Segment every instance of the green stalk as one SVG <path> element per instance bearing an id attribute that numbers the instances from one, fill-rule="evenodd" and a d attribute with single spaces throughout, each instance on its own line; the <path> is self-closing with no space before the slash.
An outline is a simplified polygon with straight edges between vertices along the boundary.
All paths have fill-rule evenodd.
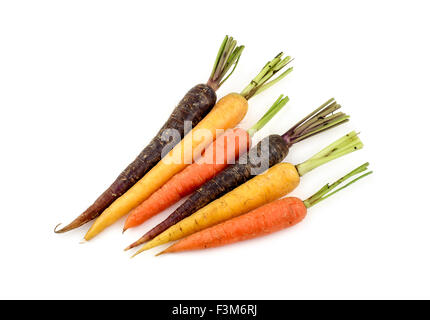
<path id="1" fill-rule="evenodd" d="M 248 100 L 254 96 L 266 90 L 284 78 L 293 70 L 293 68 L 289 68 L 275 79 L 269 82 L 268 81 L 279 71 L 291 62 L 292 60 L 290 56 L 288 56 L 283 59 L 282 58 L 283 53 L 281 52 L 272 60 L 267 63 L 266 64 L 261 71 L 245 88 L 240 94 Z"/>
<path id="2" fill-rule="evenodd" d="M 315 125 L 315 129 L 312 127 L 309 129 L 314 129 L 311 132 L 303 134 L 293 141 L 296 143 L 319 133 L 327 130 L 327 129 L 335 127 L 349 121 L 349 115 L 345 115 L 344 113 L 339 113 L 337 114 L 336 114 L 331 117 L 329 117 L 323 121 L 317 122 Z"/>
<path id="3" fill-rule="evenodd" d="M 262 128 L 280 111 L 286 104 L 289 100 L 289 98 L 287 97 L 283 98 L 283 95 L 280 95 L 280 96 L 274 103 L 270 108 L 256 124 L 251 127 L 248 131 L 249 136 L 251 137 L 258 131 Z"/>
<path id="4" fill-rule="evenodd" d="M 334 142 L 325 148 L 320 151 L 309 159 L 310 160 L 318 159 L 323 157 L 328 156 L 332 153 L 337 151 L 342 147 L 347 146 L 350 144 L 355 142 L 358 138 L 358 134 L 354 131 L 352 131 Z"/>
<path id="5" fill-rule="evenodd" d="M 334 189 L 341 184 L 346 181 L 353 176 L 365 171 L 368 169 L 369 163 L 365 163 L 352 171 L 335 182 L 331 184 L 327 184 L 320 189 L 320 190 L 310 197 L 304 201 L 303 201 L 306 207 L 309 208 L 322 201 L 359 180 L 372 173 L 372 170 L 354 179 L 345 185 L 335 190 Z"/>
<path id="6" fill-rule="evenodd" d="M 311 113 L 301 120 L 295 125 L 291 128 L 294 129 L 298 127 L 303 123 L 312 117 L 317 114 L 322 110 L 328 106 L 330 106 L 336 103 L 334 98 L 332 98 L 330 99 L 322 105 L 316 109 Z"/>
<path id="7" fill-rule="evenodd" d="M 327 105 L 323 104 L 324 108 L 321 108 L 321 107 L 317 109 L 309 115 L 303 120 L 296 125 L 295 130 L 294 130 L 297 135 L 299 135 L 304 132 L 309 131 L 308 129 L 311 128 L 315 128 L 320 121 L 328 119 L 324 117 L 326 117 L 326 116 L 341 108 L 342 107 L 333 100 L 333 102 L 332 103 Z"/>
<path id="8" fill-rule="evenodd" d="M 221 45 L 217 54 L 217 56 L 214 63 L 212 71 L 210 76 L 213 77 L 216 71 L 221 57 L 224 51 L 224 49 L 229 38 L 227 35 L 226 35 Z"/>
<path id="9" fill-rule="evenodd" d="M 220 47 L 215 60 L 210 77 L 207 83 L 208 87 L 209 86 L 215 91 L 229 78 L 234 71 L 238 63 L 243 50 L 244 46 L 237 47 L 237 41 L 233 39 L 233 37 L 226 36 L 223 41 Z M 233 65 L 233 69 L 227 76 L 225 76 L 229 70 Z"/>
<path id="10" fill-rule="evenodd" d="M 310 158 L 306 161 L 296 166 L 296 168 L 300 176 L 301 176 L 322 165 L 340 157 L 348 154 L 357 150 L 361 149 L 363 145 L 356 132 L 353 131 L 339 139 Z"/>
<path id="11" fill-rule="evenodd" d="M 370 163 L 365 163 L 347 174 L 332 184 L 327 184 L 324 186 L 313 195 L 306 200 L 309 202 L 313 202 L 322 197 L 339 185 L 351 177 L 366 170 L 369 164 Z"/>
<path id="12" fill-rule="evenodd" d="M 297 123 L 282 136 L 289 146 L 306 139 L 312 136 L 349 121 L 349 116 L 341 112 L 333 113 L 342 107 L 332 98 Z"/>
<path id="13" fill-rule="evenodd" d="M 257 95 L 266 90 L 277 83 L 283 79 L 290 73 L 293 71 L 293 67 L 292 67 L 290 68 L 289 68 L 275 79 L 267 83 L 264 83 L 258 87 L 257 88 L 251 97 Z M 272 76 L 273 76 L 274 73 L 266 80 L 267 81 Z"/>

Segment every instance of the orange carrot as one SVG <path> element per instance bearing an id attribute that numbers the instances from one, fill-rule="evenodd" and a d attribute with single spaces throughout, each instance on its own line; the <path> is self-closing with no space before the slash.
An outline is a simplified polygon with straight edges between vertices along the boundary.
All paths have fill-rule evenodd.
<path id="1" fill-rule="evenodd" d="M 216 247 L 250 239 L 272 233 L 293 225 L 299 223 L 306 215 L 307 209 L 299 198 L 288 197 L 265 205 L 247 214 L 237 217 L 191 235 L 179 241 L 161 253 L 170 253 Z"/>
<path id="2" fill-rule="evenodd" d="M 233 164 L 238 157 L 249 149 L 251 142 L 251 137 L 259 130 L 289 101 L 288 97 L 281 95 L 266 113 L 248 132 L 239 128 L 227 131 L 213 142 L 205 151 L 203 156 L 180 172 L 174 176 L 164 185 L 136 208 L 131 211 L 124 225 L 124 231 L 130 228 L 138 226 L 155 215 L 177 202 L 182 198 L 190 194 L 207 181 L 211 179 L 218 173 L 224 170 L 229 164 Z"/>
<path id="3" fill-rule="evenodd" d="M 337 186 L 354 175 L 367 170 L 368 163 L 366 163 L 346 175 L 331 185 L 327 184 L 311 197 L 304 201 L 294 197 L 290 197 L 274 201 L 250 212 L 206 229 L 191 235 L 179 241 L 159 254 L 203 249 L 217 247 L 266 235 L 292 226 L 298 223 L 304 219 L 307 213 L 307 209 L 358 180 L 368 175 L 373 172 L 368 172 L 355 179 L 344 186 L 332 191 Z"/>

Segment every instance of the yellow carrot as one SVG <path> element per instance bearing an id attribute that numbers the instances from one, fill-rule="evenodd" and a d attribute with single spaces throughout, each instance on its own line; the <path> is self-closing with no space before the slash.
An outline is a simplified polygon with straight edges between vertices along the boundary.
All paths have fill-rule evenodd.
<path id="1" fill-rule="evenodd" d="M 194 155 L 201 155 L 202 151 L 226 129 L 234 128 L 243 118 L 247 112 L 249 99 L 259 93 L 265 90 L 283 78 L 292 71 L 292 67 L 288 69 L 277 78 L 269 82 L 268 81 L 275 74 L 288 64 L 292 59 L 288 56 L 282 60 L 282 53 L 267 63 L 261 71 L 240 94 L 232 93 L 220 99 L 210 113 L 192 130 L 185 136 L 181 143 L 175 146 L 167 155 L 130 189 L 108 207 L 97 219 L 84 237 L 85 240 L 90 240 L 106 228 L 136 207 L 166 183 L 169 179 L 182 170 L 194 160 Z"/>

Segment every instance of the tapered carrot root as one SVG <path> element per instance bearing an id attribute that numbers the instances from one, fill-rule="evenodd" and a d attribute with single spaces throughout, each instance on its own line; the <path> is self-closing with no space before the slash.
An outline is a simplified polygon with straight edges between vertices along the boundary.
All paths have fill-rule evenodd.
<path id="1" fill-rule="evenodd" d="M 247 151 L 250 145 L 250 138 L 248 132 L 237 127 L 236 129 L 228 131 L 220 137 L 206 149 L 204 155 L 195 162 L 173 177 L 162 187 L 136 208 L 131 211 L 125 223 L 124 230 L 140 225 L 147 220 L 175 203 L 192 192 L 206 181 L 212 178 L 230 164 L 234 163 L 236 158 L 242 153 Z"/>
<path id="2" fill-rule="evenodd" d="M 294 225 L 305 219 L 307 208 L 300 199 L 293 197 L 288 197 L 265 205 L 246 214 L 224 222 L 189 236 L 177 242 L 161 253 L 169 253 L 210 248 L 222 246 L 270 234 Z"/>

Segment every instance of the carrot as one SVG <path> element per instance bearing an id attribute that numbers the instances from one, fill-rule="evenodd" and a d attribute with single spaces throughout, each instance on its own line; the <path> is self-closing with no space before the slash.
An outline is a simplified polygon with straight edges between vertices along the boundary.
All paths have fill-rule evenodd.
<path id="1" fill-rule="evenodd" d="M 241 94 L 235 93 L 231 93 L 220 99 L 210 113 L 193 129 L 185 136 L 181 143 L 175 146 L 167 155 L 130 189 L 114 202 L 101 214 L 88 231 L 84 238 L 86 240 L 90 240 L 99 233 L 136 207 L 150 196 L 167 182 L 173 176 L 181 171 L 195 159 L 195 155 L 201 155 L 203 150 L 225 130 L 235 127 L 243 118 L 247 112 L 248 106 L 248 99 L 263 91 L 279 81 L 292 71 L 291 67 L 283 73 L 277 78 L 269 82 L 267 82 L 272 76 L 284 67 L 290 62 L 291 58 L 281 59 L 282 53 L 275 57 L 272 61 L 268 62 L 260 73 L 250 83 Z"/>
<path id="2" fill-rule="evenodd" d="M 278 135 L 272 135 L 264 139 L 246 154 L 241 156 L 237 163 L 227 168 L 212 179 L 207 182 L 197 190 L 180 206 L 168 217 L 127 248 L 134 247 L 152 239 L 183 219 L 189 216 L 209 203 L 232 190 L 250 179 L 254 176 L 263 172 L 268 168 L 280 162 L 287 156 L 290 147 L 296 143 L 323 131 L 348 121 L 349 116 L 340 112 L 330 115 L 335 111 L 342 107 L 333 100 L 335 99 L 331 99 L 325 103 L 296 124 L 282 136 Z"/>
<path id="3" fill-rule="evenodd" d="M 366 163 L 352 171 L 334 183 L 326 185 L 311 197 L 304 201 L 294 197 L 290 197 L 272 202 L 243 215 L 221 223 L 191 235 L 179 241 L 158 254 L 179 252 L 217 247 L 234 243 L 270 234 L 295 225 L 303 220 L 307 213 L 307 209 L 360 179 L 372 173 L 372 171 L 367 172 L 340 188 L 333 190 L 339 185 L 353 176 L 367 170 L 369 163 Z"/>
<path id="4" fill-rule="evenodd" d="M 207 181 L 226 168 L 230 164 L 234 163 L 238 156 L 247 151 L 251 143 L 251 137 L 267 123 L 288 101 L 288 97 L 285 98 L 281 95 L 275 102 L 264 116 L 253 126 L 248 131 L 238 128 L 228 131 L 215 140 L 205 151 L 204 155 L 195 162 L 173 177 L 164 185 L 136 208 L 131 211 L 124 225 L 124 231 L 128 229 L 139 225 L 191 193 Z M 223 159 L 218 159 L 223 156 Z"/>
<path id="5" fill-rule="evenodd" d="M 73 221 L 69 224 L 61 229 L 57 231 L 58 224 L 54 231 L 57 233 L 62 233 L 76 228 L 96 218 L 117 199 L 133 186 L 140 179 L 161 160 L 162 150 L 168 147 L 172 147 L 180 141 L 190 129 L 184 123 L 191 122 L 192 126 L 196 126 L 209 112 L 214 106 L 216 102 L 216 91 L 228 78 L 234 70 L 238 62 L 244 47 L 242 46 L 236 47 L 237 42 L 231 37 L 226 36 L 220 48 L 210 77 L 207 84 L 199 84 L 195 86 L 187 93 L 174 110 L 167 121 L 152 140 L 137 157 L 117 178 L 110 187 L 99 196 L 93 204 Z M 163 133 L 168 130 L 175 130 L 179 138 L 172 141 L 163 138 Z M 234 65 L 232 72 L 228 75 L 226 75 L 228 71 Z"/>
<path id="6" fill-rule="evenodd" d="M 250 211 L 279 198 L 294 190 L 300 182 L 300 177 L 317 167 L 337 158 L 362 148 L 363 145 L 355 132 L 352 132 L 339 139 L 306 161 L 296 166 L 286 163 L 281 163 L 274 166 L 265 173 L 257 176 L 199 210 L 190 216 L 177 223 L 144 245 L 134 256 L 141 252 L 166 243 L 177 240 L 206 228 Z"/>

